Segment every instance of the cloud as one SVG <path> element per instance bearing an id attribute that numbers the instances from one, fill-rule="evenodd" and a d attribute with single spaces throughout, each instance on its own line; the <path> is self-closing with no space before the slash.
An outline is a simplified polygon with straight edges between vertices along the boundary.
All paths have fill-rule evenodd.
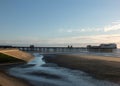
<path id="1" fill-rule="evenodd" d="M 71 44 L 75 46 L 83 46 L 84 45 L 85 46 L 90 44 L 94 44 L 109 43 L 115 43 L 120 44 L 120 35 L 118 34 L 114 34 L 110 35 L 101 35 L 87 36 L 79 36 L 73 37 L 59 38 L 51 40 L 52 41 L 48 43 L 54 44 L 53 43 L 57 44 L 66 45 Z"/>
<path id="2" fill-rule="evenodd" d="M 120 46 L 120 34 L 104 35 L 94 35 L 94 34 L 91 36 L 88 35 L 84 36 L 80 36 L 68 37 L 58 38 L 44 39 L 28 37 L 29 38 L 24 38 L 24 37 L 18 40 L 0 40 L 0 44 L 4 44 L 19 45 L 28 45 L 32 44 L 40 46 L 66 46 L 70 44 L 74 45 L 75 46 L 83 46 L 83 45 L 85 46 L 89 44 L 93 44 L 108 43 L 115 43 L 119 44 L 119 48 Z M 104 31 L 106 32 L 116 30 L 120 30 L 120 22 L 116 21 L 118 22 L 113 22 L 113 25 L 106 26 L 103 28 L 90 28 L 74 29 L 59 29 L 59 32 L 62 33 L 66 32 L 69 33 L 76 33 L 89 32 L 87 33 L 92 32 L 90 33 L 95 32 Z"/>
<path id="3" fill-rule="evenodd" d="M 75 33 L 88 32 L 97 32 L 102 31 L 106 32 L 111 31 L 120 30 L 120 22 L 114 22 L 114 24 L 105 26 L 102 28 L 89 28 L 75 29 L 58 29 L 60 30 L 58 31 L 63 33 L 64 32 L 71 33 Z"/>
<path id="4" fill-rule="evenodd" d="M 58 30 L 58 32 L 60 32 L 65 33 L 63 32 L 72 33 L 76 33 L 89 32 L 100 32 L 98 31 L 106 32 L 118 30 L 120 30 L 120 20 L 116 21 L 111 23 L 113 24 L 109 25 L 106 25 L 102 27 L 98 28 L 93 28 L 95 27 L 91 28 L 82 28 L 78 29 L 74 28 L 76 29 L 72 29 L 70 28 L 71 29 L 67 28 L 63 28 Z"/>
<path id="5" fill-rule="evenodd" d="M 61 28 L 63 29 L 59 29 L 58 32 L 63 33 L 67 32 L 68 33 L 75 33 L 88 32 L 94 32 L 92 31 L 96 32 L 101 31 L 103 30 L 100 28 L 88 28 L 76 29 L 66 29 L 68 28 L 65 29 Z"/>
<path id="6" fill-rule="evenodd" d="M 120 20 L 118 20 L 113 22 L 111 23 L 113 24 L 120 24 Z"/>
<path id="7" fill-rule="evenodd" d="M 106 26 L 105 25 L 104 30 L 105 32 L 109 31 L 120 30 L 120 23 L 118 24 Z"/>
<path id="8" fill-rule="evenodd" d="M 109 43 L 115 43 L 119 44 L 120 47 L 120 35 L 118 34 L 113 34 L 111 35 L 101 35 L 87 36 L 82 36 L 68 37 L 61 38 L 47 39 L 41 40 L 43 39 L 35 40 L 0 40 L 0 44 L 4 44 L 17 45 L 22 45 L 29 46 L 30 44 L 34 44 L 36 46 L 65 46 L 70 45 L 77 46 L 81 47 L 79 46 L 85 46 L 90 44 L 94 44 Z"/>

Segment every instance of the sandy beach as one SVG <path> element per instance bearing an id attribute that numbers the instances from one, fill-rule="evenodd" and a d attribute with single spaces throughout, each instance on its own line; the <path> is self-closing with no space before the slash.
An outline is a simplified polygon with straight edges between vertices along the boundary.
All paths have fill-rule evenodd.
<path id="1" fill-rule="evenodd" d="M 47 62 L 59 64 L 57 65 L 60 66 L 68 68 L 75 70 L 78 70 L 86 72 L 88 76 L 92 76 L 100 80 L 105 80 L 116 83 L 116 84 L 120 85 L 120 58 L 118 57 L 110 57 L 102 56 L 90 55 L 74 54 L 45 54 L 43 59 Z M 33 85 L 28 82 L 30 80 L 26 80 L 22 78 L 19 78 L 11 76 L 8 72 L 9 68 L 16 67 L 14 66 L 19 66 L 18 69 L 20 64 L 20 63 L 16 64 L 16 63 L 14 64 L 0 65 L 0 86 L 31 86 Z M 31 68 L 31 73 L 29 72 L 25 72 L 26 74 L 39 77 L 43 77 L 47 79 L 61 79 L 63 78 L 59 78 L 59 73 L 58 75 L 54 75 L 54 72 L 53 74 L 45 72 L 37 71 L 39 72 L 33 71 Z M 39 85 L 44 86 L 42 85 L 49 86 L 55 86 L 48 83 L 47 82 L 47 81 L 44 83 L 41 81 L 40 80 Z M 26 66 L 27 67 L 34 66 L 32 65 L 23 65 L 23 63 L 21 63 L 23 66 L 21 66 L 21 72 L 23 67 L 24 70 L 24 66 L 27 70 Z M 39 59 L 36 59 L 38 63 L 38 60 L 40 63 Z M 38 82 L 36 82 L 32 81 L 37 84 L 38 84 Z M 47 71 L 49 71 L 48 68 Z M 106 84 L 105 86 L 107 86 Z"/>
<path id="2" fill-rule="evenodd" d="M 60 66 L 69 68 L 74 69 L 81 70 L 85 72 L 86 72 L 91 75 L 95 78 L 105 80 L 111 81 L 117 83 L 119 83 L 120 85 L 120 58 L 114 57 L 99 56 L 93 55 L 86 55 L 74 54 L 76 55 L 70 54 L 68 54 L 64 55 L 66 54 L 60 55 L 60 54 L 58 55 L 45 55 L 44 59 L 46 62 L 50 62 L 58 64 Z"/>

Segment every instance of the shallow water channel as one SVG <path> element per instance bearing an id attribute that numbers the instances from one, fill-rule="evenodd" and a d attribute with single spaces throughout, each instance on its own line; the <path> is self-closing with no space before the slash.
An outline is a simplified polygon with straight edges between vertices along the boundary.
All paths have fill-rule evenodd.
<path id="1" fill-rule="evenodd" d="M 42 55 L 38 53 L 34 53 L 35 59 L 30 62 L 26 64 L 15 67 L 10 69 L 9 72 L 12 75 L 16 77 L 21 78 L 26 80 L 30 83 L 35 86 L 120 86 L 120 85 L 110 82 L 102 80 L 99 80 L 95 79 L 87 74 L 88 73 L 81 72 L 83 71 L 69 69 L 57 66 L 56 64 L 50 63 L 46 63 L 42 60 L 43 56 Z"/>

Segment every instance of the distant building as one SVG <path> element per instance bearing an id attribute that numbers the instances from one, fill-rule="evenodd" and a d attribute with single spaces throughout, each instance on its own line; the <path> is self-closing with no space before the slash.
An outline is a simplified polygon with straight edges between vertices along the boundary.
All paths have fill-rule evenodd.
<path id="1" fill-rule="evenodd" d="M 110 43 L 112 44 L 101 44 L 100 47 L 101 48 L 114 49 L 118 48 L 116 47 L 118 46 L 114 43 Z"/>
<path id="2" fill-rule="evenodd" d="M 34 51 L 34 45 L 30 45 L 30 50 L 33 51 Z"/>
<path id="3" fill-rule="evenodd" d="M 97 51 L 102 52 L 111 52 L 115 49 L 117 49 L 117 45 L 115 43 L 112 43 L 108 44 L 101 44 L 98 46 L 94 46 L 88 45 L 87 48 L 88 51 L 92 51 L 99 52 Z"/>
<path id="4" fill-rule="evenodd" d="M 34 48 L 34 45 L 30 45 L 30 48 Z"/>

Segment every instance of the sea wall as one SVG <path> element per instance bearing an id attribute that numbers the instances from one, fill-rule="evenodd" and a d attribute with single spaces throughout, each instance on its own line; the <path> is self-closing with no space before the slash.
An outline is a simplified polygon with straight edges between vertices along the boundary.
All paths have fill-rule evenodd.
<path id="1" fill-rule="evenodd" d="M 18 49 L 0 49 L 0 53 L 13 57 L 24 61 L 27 62 L 33 59 L 34 57 L 30 54 L 26 52 L 21 51 Z"/>

